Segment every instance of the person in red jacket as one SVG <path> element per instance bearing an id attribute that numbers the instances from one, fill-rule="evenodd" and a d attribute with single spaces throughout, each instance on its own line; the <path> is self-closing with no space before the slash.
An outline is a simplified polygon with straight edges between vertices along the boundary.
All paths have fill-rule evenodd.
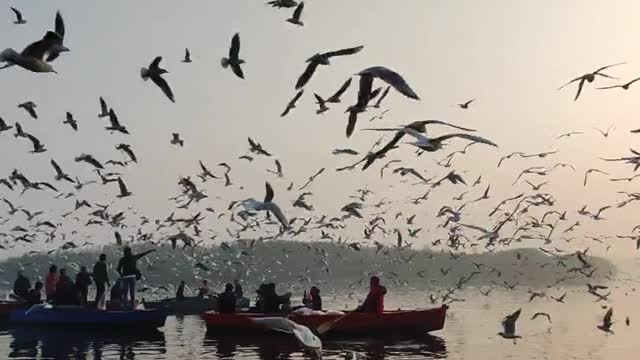
<path id="1" fill-rule="evenodd" d="M 370 289 L 366 299 L 362 305 L 356 309 L 356 311 L 369 313 L 373 313 L 382 314 L 384 311 L 384 296 L 387 292 L 386 288 L 380 284 L 380 279 L 376 276 L 372 276 L 370 279 Z"/>

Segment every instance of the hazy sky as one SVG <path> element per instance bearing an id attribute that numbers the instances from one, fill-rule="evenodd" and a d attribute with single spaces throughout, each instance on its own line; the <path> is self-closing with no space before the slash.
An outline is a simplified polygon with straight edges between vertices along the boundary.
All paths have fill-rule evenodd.
<path id="1" fill-rule="evenodd" d="M 562 230 L 577 220 L 586 226 L 577 234 L 628 234 L 634 224 L 634 205 L 604 213 L 608 220 L 596 223 L 575 213 L 585 203 L 590 210 L 625 199 L 617 191 L 635 191 L 636 183 L 612 183 L 607 178 L 631 176 L 631 167 L 601 162 L 598 157 L 625 156 L 636 140 L 629 130 L 640 127 L 636 102 L 640 89 L 600 91 L 593 85 L 618 83 L 600 80 L 586 86 L 578 102 L 573 102 L 575 86 L 557 92 L 557 88 L 570 79 L 602 66 L 624 61 L 628 64 L 611 69 L 609 73 L 626 81 L 640 75 L 640 55 L 633 45 L 640 28 L 635 16 L 640 10 L 638 1 L 515 1 L 337 0 L 307 1 L 303 15 L 303 29 L 285 22 L 294 9 L 276 10 L 256 0 L 174 2 L 165 0 L 92 2 L 54 1 L 39 2 L 8 1 L 4 17 L 0 17 L 0 46 L 20 50 L 52 28 L 56 10 L 60 10 L 66 22 L 65 44 L 71 49 L 52 64 L 60 74 L 35 74 L 16 68 L 0 71 L 0 115 L 10 124 L 19 121 L 26 131 L 41 139 L 49 151 L 31 155 L 29 141 L 12 137 L 13 131 L 0 134 L 1 174 L 6 177 L 16 167 L 33 180 L 54 181 L 50 158 L 55 158 L 64 170 L 85 180 L 94 179 L 90 166 L 73 162 L 74 157 L 86 151 L 102 161 L 125 158 L 113 147 L 122 142 L 131 144 L 141 160 L 121 172 L 134 196 L 114 203 L 114 210 L 132 205 L 150 218 L 165 217 L 174 209 L 167 198 L 178 193 L 178 175 L 196 175 L 200 158 L 219 174 L 216 164 L 224 160 L 231 164 L 234 187 L 224 188 L 219 181 L 204 185 L 209 198 L 188 213 L 210 206 L 222 211 L 231 199 L 263 198 L 265 179 L 274 184 L 277 201 L 289 217 L 309 215 L 290 206 L 299 191 L 286 192 L 290 180 L 298 186 L 322 166 L 328 169 L 311 188 L 318 214 L 336 215 L 357 188 L 367 186 L 376 192 L 369 204 L 384 198 L 395 201 L 389 219 L 397 211 L 418 214 L 416 227 L 424 227 L 421 243 L 443 234 L 434 215 L 443 204 L 455 205 L 451 198 L 469 189 L 468 199 L 479 197 L 487 184 L 492 184 L 492 199 L 465 208 L 464 222 L 492 227 L 495 220 L 487 220 L 486 215 L 502 198 L 530 190 L 526 184 L 510 185 L 525 167 L 566 162 L 574 165 L 578 171 L 560 170 L 553 172 L 547 190 L 558 198 L 556 209 L 569 211 L 569 220 L 558 228 Z M 416 120 L 436 118 L 471 127 L 501 146 L 497 149 L 478 145 L 452 163 L 469 183 L 482 174 L 483 184 L 473 189 L 447 184 L 436 189 L 429 201 L 417 207 L 405 203 L 409 196 L 420 196 L 429 188 L 400 183 L 399 176 L 379 177 L 379 167 L 388 160 L 399 159 L 431 176 L 444 176 L 449 170 L 434 164 L 451 151 L 463 148 L 465 141 L 451 141 L 446 151 L 415 157 L 407 144 L 366 172 L 335 173 L 334 169 L 354 162 L 358 158 L 330 154 L 335 147 L 350 147 L 366 153 L 379 134 L 357 131 L 351 139 L 345 139 L 346 106 L 356 101 L 355 85 L 327 114 L 317 117 L 312 92 L 328 97 L 352 74 L 373 65 L 385 65 L 401 73 L 423 100 L 416 103 L 392 91 L 383 107 L 390 109 L 383 120 L 368 121 L 378 110 L 361 115 L 358 128 L 401 125 Z M 305 67 L 304 60 L 315 53 L 359 45 L 366 47 L 359 54 L 334 60 L 331 66 L 318 68 L 297 108 L 284 120 L 278 116 L 295 92 L 294 83 Z M 50 193 L 30 192 L 21 197 L 2 188 L 1 195 L 32 210 L 47 210 L 43 219 L 60 221 L 58 215 L 72 209 L 75 199 L 52 201 Z M 177 102 L 171 104 L 154 84 L 141 80 L 138 70 L 160 54 Z M 236 31 L 241 35 L 246 80 L 240 80 L 219 65 Z M 258 158 L 252 163 L 236 159 L 248 151 L 247 136 L 251 136 L 282 161 L 286 178 L 280 181 L 264 170 L 274 168 L 272 158 Z M 132 134 L 128 136 L 105 132 L 106 119 L 98 119 L 98 96 L 103 96 Z M 496 170 L 498 158 L 513 151 L 535 152 L 559 149 L 558 155 L 545 159 L 514 159 Z M 116 186 L 86 188 L 78 198 L 102 203 L 117 193 Z M 364 223 L 350 219 L 343 235 L 359 240 Z M 34 120 L 16 105 L 28 100 L 37 102 L 40 119 Z M 591 166 L 610 172 L 611 176 L 593 175 L 587 188 L 582 187 L 583 172 Z M 611 240 L 615 254 L 632 254 L 633 241 Z M 9 6 L 21 8 L 28 24 L 15 26 Z M 206 226 L 223 233 L 228 221 L 209 216 Z M 78 134 L 62 123 L 68 110 L 79 122 Z M 168 144 L 172 132 L 179 132 L 186 143 L 181 149 Z M 585 135 L 558 141 L 555 136 L 571 130 L 585 131 Z M 451 106 L 472 98 L 478 99 L 467 112 Z M 617 127 L 606 140 L 593 127 L 606 128 L 613 124 Z M 578 240 L 568 246 L 604 248 L 601 244 Z M 3 233 L 24 222 L 21 216 L 0 228 Z M 193 64 L 180 63 L 186 46 L 191 50 Z M 126 232 L 134 233 L 137 220 L 130 215 Z M 66 232 L 82 227 L 71 220 L 61 231 Z M 101 231 L 105 241 L 112 241 L 110 228 Z M 451 130 L 433 127 L 430 133 L 443 134 Z M 388 227 L 408 228 L 406 224 L 389 222 Z M 0 205 L 0 217 L 5 217 L 4 206 Z M 526 245 L 541 246 L 540 240 Z"/>

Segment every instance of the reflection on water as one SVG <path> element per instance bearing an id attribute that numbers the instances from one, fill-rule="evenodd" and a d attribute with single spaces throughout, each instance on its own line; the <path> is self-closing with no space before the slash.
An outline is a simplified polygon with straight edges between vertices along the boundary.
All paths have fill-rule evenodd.
<path id="1" fill-rule="evenodd" d="M 159 331 L 140 333 L 121 333 L 88 331 L 80 329 L 63 329 L 28 327 L 17 327 L 1 332 L 0 336 L 4 334 L 11 336 L 8 357 L 23 359 L 67 359 L 76 358 L 83 359 L 87 358 L 102 359 L 105 351 L 109 354 L 118 354 L 120 359 L 132 359 L 136 353 L 157 354 L 162 354 L 166 352 L 165 335 Z"/>

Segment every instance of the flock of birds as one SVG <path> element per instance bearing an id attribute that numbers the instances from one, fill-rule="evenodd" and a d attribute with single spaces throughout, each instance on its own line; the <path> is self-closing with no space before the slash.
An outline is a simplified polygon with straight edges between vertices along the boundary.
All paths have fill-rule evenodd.
<path id="1" fill-rule="evenodd" d="M 89 153 L 79 154 L 72 160 L 85 164 L 92 172 L 84 174 L 70 174 L 64 170 L 64 163 L 51 159 L 53 182 L 32 179 L 16 168 L 0 182 L 7 192 L 50 191 L 61 201 L 75 199 L 69 211 L 59 215 L 28 209 L 3 197 L 7 213 L 0 217 L 0 224 L 8 230 L 0 234 L 0 248 L 7 249 L 22 243 L 55 243 L 62 237 L 62 245 L 53 251 L 75 249 L 91 243 L 79 245 L 69 239 L 78 236 L 78 231 L 64 232 L 63 220 L 73 219 L 77 226 L 110 228 L 118 245 L 139 242 L 194 247 L 220 236 L 210 229 L 206 234 L 202 224 L 209 214 L 219 222 L 228 218 L 226 248 L 235 239 L 249 250 L 257 242 L 273 239 L 291 239 L 302 235 L 331 241 L 351 251 L 361 251 L 362 247 L 373 246 L 381 256 L 394 257 L 411 262 L 404 254 L 412 249 L 411 239 L 419 239 L 425 231 L 417 225 L 416 214 L 407 214 L 429 200 L 430 195 L 446 184 L 464 190 L 436 213 L 434 230 L 443 229 L 447 235 L 430 243 L 432 247 L 450 253 L 453 262 L 462 253 L 479 249 L 489 252 L 525 242 L 542 241 L 540 248 L 557 265 L 566 268 L 568 276 L 590 278 L 599 270 L 590 263 L 586 250 L 568 251 L 551 244 L 572 242 L 571 234 L 586 221 L 604 221 L 603 214 L 640 200 L 640 193 L 620 193 L 625 197 L 619 203 L 592 209 L 558 209 L 553 194 L 543 191 L 550 181 L 534 181 L 562 169 L 578 171 L 572 164 L 560 162 L 551 165 L 537 163 L 520 171 L 513 184 L 527 183 L 531 191 L 516 193 L 504 199 L 494 199 L 490 183 L 481 189 L 482 175 L 471 181 L 453 168 L 454 159 L 467 155 L 470 148 L 480 145 L 499 148 L 493 141 L 475 134 L 476 130 L 441 120 L 431 119 L 395 126 L 361 129 L 383 135 L 365 152 L 349 148 L 334 149 L 332 155 L 343 157 L 358 157 L 356 162 L 335 170 L 373 172 L 369 168 L 378 162 L 380 179 L 388 177 L 387 169 L 421 192 L 413 198 L 398 201 L 381 198 L 369 201 L 376 193 L 367 187 L 358 189 L 347 203 L 340 207 L 338 214 L 319 214 L 311 202 L 313 183 L 328 170 L 322 167 L 298 187 L 290 180 L 287 192 L 300 192 L 291 205 L 278 198 L 269 180 L 265 180 L 265 195 L 261 202 L 253 197 L 231 200 L 224 209 L 207 208 L 207 186 L 215 181 L 222 188 L 233 186 L 231 162 L 220 162 L 215 170 L 199 160 L 199 173 L 178 178 L 179 194 L 168 199 L 175 208 L 166 219 L 150 219 L 132 209 L 113 211 L 119 199 L 133 195 L 118 169 L 139 164 L 135 150 L 127 143 L 116 144 L 115 149 L 124 153 L 124 158 L 101 161 Z M 389 110 L 382 106 L 392 90 L 413 101 L 420 101 L 420 97 L 401 74 L 385 66 L 372 66 L 356 72 L 357 91 L 351 106 L 346 107 L 346 138 L 353 136 L 361 115 L 369 111 L 381 111 L 370 120 L 382 120 Z M 19 52 L 11 48 L 0 52 L 2 68 L 20 68 L 35 73 L 55 73 L 52 63 L 65 60 L 62 54 L 71 51 L 64 43 L 65 25 L 60 12 L 55 15 L 54 28 Z M 305 93 L 313 76 L 328 75 L 331 62 L 347 56 L 358 56 L 365 48 L 359 46 L 317 53 L 306 60 L 306 67 L 294 85 L 296 93 L 286 105 L 280 117 L 289 116 Z M 391 158 L 398 148 L 411 148 L 417 156 L 443 153 L 445 146 L 463 142 L 464 148 L 446 154 L 437 164 L 446 171 L 442 176 L 427 177 L 423 171 L 402 165 L 402 158 Z M 153 82 L 169 101 L 176 103 L 176 96 L 164 75 L 169 72 L 161 66 L 162 56 L 156 56 L 148 66 L 140 69 L 141 79 Z M 268 148 L 248 137 L 248 152 L 237 159 L 252 162 L 258 157 L 274 159 L 274 168 L 265 169 L 268 176 L 280 180 L 286 179 L 284 166 Z M 240 82 L 245 76 L 240 33 L 232 36 L 228 54 L 221 59 L 222 68 L 231 70 Z M 11 125 L 0 117 L 0 134 L 13 130 L 15 139 L 29 139 L 34 154 L 47 153 L 46 145 L 16 121 Z M 348 77 L 330 97 L 313 94 L 318 106 L 315 114 L 324 114 L 341 102 L 354 80 Z M 130 132 L 104 98 L 100 96 L 98 118 L 108 119 L 107 131 L 128 136 Z M 577 83 L 576 101 L 588 85 L 601 78 L 616 79 L 604 71 L 623 63 L 602 67 L 573 79 L 558 90 Z M 466 210 L 479 203 L 488 206 L 488 200 L 496 201 L 486 219 L 492 226 L 477 225 L 466 222 Z M 82 199 L 88 186 L 116 186 L 113 201 L 103 204 Z M 292 0 L 274 0 L 267 3 L 278 9 L 295 9 L 287 22 L 297 26 L 304 26 L 302 19 L 304 3 Z M 524 161 L 553 159 L 559 151 L 533 153 L 515 152 L 503 155 L 497 162 L 497 168 L 516 157 Z M 500 335 L 509 339 L 519 338 L 515 325 L 521 313 L 520 309 L 505 317 Z M 634 172 L 640 167 L 640 152 L 631 149 L 631 154 L 617 158 L 603 158 L 602 161 L 631 164 Z M 364 224 L 361 241 L 355 241 L 336 233 L 352 230 L 356 220 Z M 589 285 L 588 293 L 607 303 L 610 293 L 604 294 L 605 285 Z M 613 310 L 608 307 L 602 323 L 596 328 L 612 334 Z M 640 226 L 636 226 L 628 233 L 616 235 L 619 239 L 632 239 L 640 249 Z M 17 105 L 31 118 L 38 119 L 36 102 L 30 101 Z M 611 176 L 608 172 L 594 167 L 584 172 L 583 187 L 594 176 Z M 81 124 L 67 111 L 64 123 L 74 131 L 81 131 Z M 627 91 L 640 77 L 624 83 L 597 87 L 602 90 L 622 88 Z M 438 127 L 456 130 L 445 135 L 431 136 L 431 129 Z M 455 105 L 462 111 L 470 111 L 476 100 L 472 99 Z M 28 22 L 18 9 L 11 8 L 16 16 L 15 24 L 22 26 Z M 184 147 L 180 133 L 172 133 L 169 144 Z M 626 177 L 610 177 L 611 182 L 632 182 L 638 175 Z M 577 131 L 559 135 L 558 140 L 585 134 Z M 607 139 L 615 129 L 613 125 L 606 130 L 596 129 Z M 317 257 L 327 266 L 326 252 L 316 249 Z M 185 49 L 183 64 L 193 63 L 189 49 Z M 442 295 L 441 301 L 452 300 L 455 289 Z M 393 214 L 389 212 L 393 204 L 401 204 L 403 210 Z M 600 236 L 591 238 L 594 242 L 609 247 Z M 457 285 L 458 290 L 474 276 L 475 272 Z M 578 266 L 567 266 L 567 258 L 574 258 Z M 549 314 L 537 313 L 532 318 L 545 317 L 551 321 Z M 531 292 L 532 298 L 548 296 L 537 292 Z M 186 217 L 175 214 L 197 209 Z M 465 199 L 478 188 L 475 199 Z M 123 239 L 122 232 L 128 232 L 129 239 Z M 564 296 L 553 299 L 563 303 Z M 390 245 L 387 237 L 396 238 Z M 296 218 L 286 215 L 296 212 Z M 19 221 L 24 225 L 11 225 Z"/>

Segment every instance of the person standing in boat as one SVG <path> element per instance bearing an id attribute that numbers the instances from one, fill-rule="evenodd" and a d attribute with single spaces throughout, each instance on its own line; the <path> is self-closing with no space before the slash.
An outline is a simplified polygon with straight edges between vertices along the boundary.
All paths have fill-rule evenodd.
<path id="1" fill-rule="evenodd" d="M 62 267 L 59 271 L 59 275 L 58 280 L 56 284 L 56 290 L 54 300 L 54 304 L 59 305 L 77 305 L 78 301 L 78 294 L 74 284 L 72 280 L 66 274 L 66 269 Z"/>
<path id="2" fill-rule="evenodd" d="M 29 279 L 23 275 L 22 271 L 18 271 L 16 280 L 15 280 L 13 289 L 13 293 L 21 302 L 27 299 L 31 285 Z"/>
<path id="3" fill-rule="evenodd" d="M 106 262 L 106 254 L 101 254 L 99 257 L 99 261 L 95 263 L 92 274 L 96 289 L 95 305 L 99 308 L 103 308 L 102 304 L 104 300 L 106 289 L 110 284 Z"/>
<path id="4" fill-rule="evenodd" d="M 44 282 L 46 301 L 48 302 L 53 301 L 56 293 L 56 286 L 58 281 L 57 270 L 58 272 L 57 266 L 52 264 L 49 268 L 49 272 L 45 275 L 45 284 Z"/>
<path id="5" fill-rule="evenodd" d="M 135 284 L 137 279 L 141 277 L 141 275 L 136 266 L 137 260 L 154 251 L 153 249 L 137 254 L 133 254 L 131 248 L 127 246 L 123 249 L 124 255 L 120 260 L 117 267 L 117 271 L 120 275 L 122 280 L 121 287 L 121 306 L 125 307 L 130 300 L 131 309 L 135 309 Z"/>
<path id="6" fill-rule="evenodd" d="M 80 305 L 86 305 L 87 303 L 88 291 L 89 287 L 92 283 L 91 276 L 88 272 L 86 266 L 81 266 L 80 271 L 76 276 L 75 286 L 77 291 L 79 294 L 80 301 Z"/>
<path id="7" fill-rule="evenodd" d="M 322 301 L 319 288 L 315 286 L 312 286 L 309 293 L 311 299 L 310 300 L 310 308 L 315 311 L 322 311 Z"/>
<path id="8" fill-rule="evenodd" d="M 237 309 L 236 301 L 237 299 L 234 293 L 234 287 L 232 283 L 227 283 L 225 287 L 225 291 L 221 294 L 219 294 L 217 298 L 218 306 L 218 313 L 236 313 Z"/>
<path id="9" fill-rule="evenodd" d="M 233 287 L 234 285 L 234 294 L 237 300 L 239 300 L 243 298 L 244 292 L 243 294 L 243 289 L 238 279 L 237 278 L 234 282 Z"/>
<path id="10" fill-rule="evenodd" d="M 386 288 L 380 284 L 380 279 L 376 276 L 372 276 L 370 279 L 370 289 L 368 294 L 363 304 L 356 309 L 356 311 L 361 312 L 382 314 L 384 311 L 384 296 L 387 292 Z"/>

